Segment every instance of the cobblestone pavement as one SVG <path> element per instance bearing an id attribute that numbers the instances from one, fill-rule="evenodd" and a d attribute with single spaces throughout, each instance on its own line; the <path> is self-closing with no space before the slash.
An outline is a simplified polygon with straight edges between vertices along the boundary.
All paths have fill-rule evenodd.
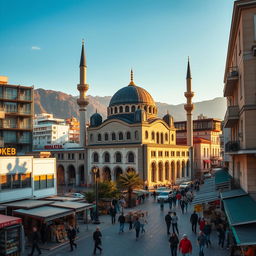
<path id="1" fill-rule="evenodd" d="M 121 234 L 118 234 L 119 224 L 112 225 L 111 222 L 110 216 L 101 216 L 100 219 L 103 223 L 99 225 L 103 236 L 102 243 L 103 251 L 102 255 L 109 256 L 143 256 L 147 255 L 154 256 L 166 256 L 171 255 L 169 247 L 168 238 L 166 232 L 166 226 L 164 221 L 164 217 L 169 210 L 168 204 L 165 204 L 164 211 L 160 211 L 160 206 L 150 198 L 149 198 L 140 206 L 137 209 L 147 210 L 149 215 L 148 218 L 148 223 L 145 228 L 146 229 L 146 233 L 140 237 L 138 241 L 135 240 L 135 230 L 128 231 L 128 225 L 125 226 L 125 232 Z M 92 234 L 95 229 L 95 225 L 91 224 L 88 231 L 84 231 L 79 234 L 79 238 L 77 242 L 78 248 L 71 252 L 69 250 L 69 245 L 64 246 L 49 252 L 44 252 L 45 255 L 63 256 L 67 255 L 78 256 L 83 256 L 92 255 L 93 249 L 93 245 Z M 187 234 L 193 245 L 193 251 L 192 255 L 199 255 L 196 240 L 196 235 L 191 230 L 191 226 L 189 220 L 191 213 L 191 209 L 183 215 L 178 207 L 175 211 L 176 211 L 179 218 L 178 226 L 180 231 L 180 237 L 185 233 Z M 213 230 L 211 239 L 212 241 L 212 248 L 205 248 L 205 256 L 228 256 L 228 250 L 219 248 L 217 244 L 217 235 L 215 230 Z"/>

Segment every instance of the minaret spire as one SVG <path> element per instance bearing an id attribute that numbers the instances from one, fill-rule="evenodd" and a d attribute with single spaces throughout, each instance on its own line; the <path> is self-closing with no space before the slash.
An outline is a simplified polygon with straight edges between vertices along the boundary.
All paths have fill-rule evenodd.
<path id="1" fill-rule="evenodd" d="M 191 74 L 190 68 L 190 64 L 189 57 L 188 58 L 187 70 L 187 74 L 186 79 L 192 79 Z"/>
<path id="2" fill-rule="evenodd" d="M 130 81 L 129 86 L 134 86 L 135 84 L 133 80 L 133 71 L 131 68 L 130 77 Z"/>
<path id="3" fill-rule="evenodd" d="M 84 67 L 82 66 L 86 67 L 86 60 L 84 48 L 84 39 L 82 39 L 82 47 L 81 54 L 80 63 L 80 67 Z"/>

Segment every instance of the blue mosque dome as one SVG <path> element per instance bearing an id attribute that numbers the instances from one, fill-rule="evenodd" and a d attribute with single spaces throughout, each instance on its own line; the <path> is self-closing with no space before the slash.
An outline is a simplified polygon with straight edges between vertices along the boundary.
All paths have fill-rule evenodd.
<path id="1" fill-rule="evenodd" d="M 97 112 L 93 114 L 90 118 L 90 126 L 92 127 L 96 127 L 102 124 L 102 116 L 96 111 Z"/>

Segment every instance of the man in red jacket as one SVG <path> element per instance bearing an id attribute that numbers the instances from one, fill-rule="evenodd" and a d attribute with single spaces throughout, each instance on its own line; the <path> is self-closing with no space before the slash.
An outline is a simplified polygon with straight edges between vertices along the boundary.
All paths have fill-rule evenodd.
<path id="1" fill-rule="evenodd" d="M 184 234 L 183 237 L 184 238 L 180 241 L 179 246 L 179 250 L 182 254 L 182 256 L 189 256 L 187 255 L 192 254 L 192 245 L 189 239 L 188 239 L 186 234 Z"/>

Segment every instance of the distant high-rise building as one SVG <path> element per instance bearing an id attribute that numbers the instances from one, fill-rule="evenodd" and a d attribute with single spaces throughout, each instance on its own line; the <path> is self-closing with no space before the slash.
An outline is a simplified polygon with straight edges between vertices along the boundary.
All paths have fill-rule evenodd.
<path id="1" fill-rule="evenodd" d="M 69 142 L 74 143 L 75 143 L 79 144 L 80 132 L 80 124 L 78 120 L 74 117 L 66 119 L 66 124 L 69 125 Z"/>
<path id="2" fill-rule="evenodd" d="M 29 87 L 25 86 L 8 84 L 8 77 L 0 76 L 0 146 L 12 148 L 16 148 L 18 154 L 23 154 L 32 150 L 32 138 L 33 122 L 34 108 L 33 91 L 33 87 Z"/>

